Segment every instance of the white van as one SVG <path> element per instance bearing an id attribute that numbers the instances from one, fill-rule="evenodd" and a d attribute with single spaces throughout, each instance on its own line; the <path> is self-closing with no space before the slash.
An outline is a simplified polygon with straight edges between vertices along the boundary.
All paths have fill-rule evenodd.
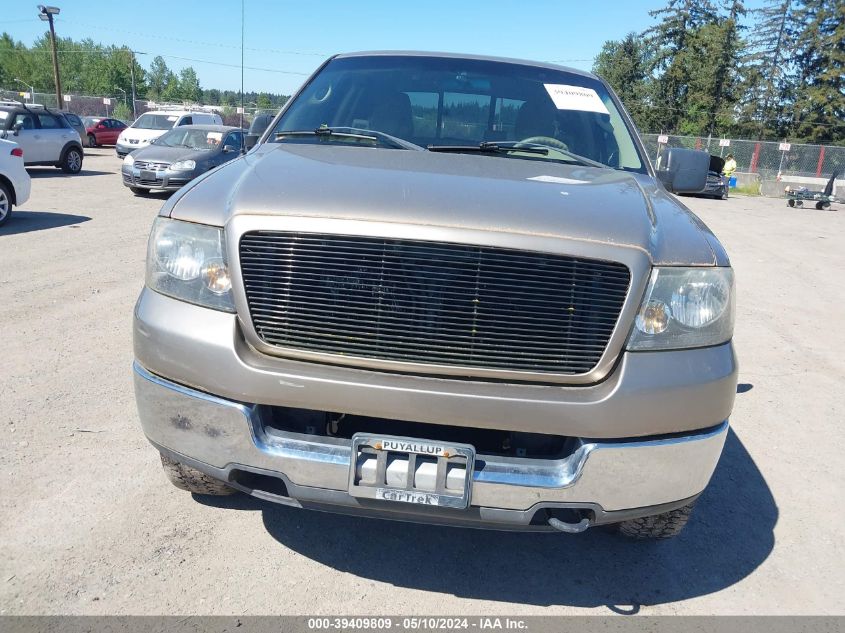
<path id="1" fill-rule="evenodd" d="M 183 125 L 202 124 L 222 125 L 223 121 L 221 115 L 215 113 L 185 110 L 154 110 L 143 114 L 135 120 L 133 124 L 125 129 L 119 136 L 116 143 L 116 153 L 120 158 L 137 149 L 148 146 L 150 142 L 172 128 Z"/>

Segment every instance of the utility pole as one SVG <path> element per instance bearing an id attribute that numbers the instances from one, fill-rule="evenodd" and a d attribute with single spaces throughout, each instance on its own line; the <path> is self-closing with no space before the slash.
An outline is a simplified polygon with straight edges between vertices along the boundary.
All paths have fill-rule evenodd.
<path id="1" fill-rule="evenodd" d="M 39 18 L 43 21 L 48 21 L 51 35 L 53 69 L 57 102 L 57 107 L 59 110 L 63 109 L 63 102 L 58 63 L 57 54 L 56 36 L 54 26 L 54 15 L 60 14 L 60 8 L 53 6 L 38 5 L 39 13 Z"/>
<path id="2" fill-rule="evenodd" d="M 132 111 L 133 119 L 137 118 L 136 111 L 135 103 L 136 99 L 136 91 L 135 78 L 134 67 L 136 62 L 135 57 L 136 54 L 146 54 L 146 53 L 134 50 L 130 50 L 131 56 L 130 63 L 131 83 L 132 105 Z"/>

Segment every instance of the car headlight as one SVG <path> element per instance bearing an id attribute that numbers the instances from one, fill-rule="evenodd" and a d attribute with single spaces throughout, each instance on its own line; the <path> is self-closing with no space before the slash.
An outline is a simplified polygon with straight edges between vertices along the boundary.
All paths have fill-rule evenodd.
<path id="1" fill-rule="evenodd" d="M 734 272 L 730 267 L 692 268 L 660 267 L 653 270 L 627 346 L 629 350 L 651 350 L 702 347 L 720 344 L 732 339 L 734 324 Z"/>
<path id="2" fill-rule="evenodd" d="M 123 161 L 124 165 L 128 166 L 132 166 L 134 163 L 134 158 L 131 154 L 128 154 L 124 157 Z"/>
<path id="3" fill-rule="evenodd" d="M 179 171 L 184 170 L 191 170 L 195 169 L 196 165 L 195 160 L 182 160 L 171 164 L 170 169 Z"/>
<path id="4" fill-rule="evenodd" d="M 231 281 L 227 264 L 224 233 L 220 228 L 164 218 L 156 218 L 148 245 L 146 273 L 146 285 L 153 290 L 172 297 L 209 308 L 231 312 L 235 311 L 231 289 Z"/>

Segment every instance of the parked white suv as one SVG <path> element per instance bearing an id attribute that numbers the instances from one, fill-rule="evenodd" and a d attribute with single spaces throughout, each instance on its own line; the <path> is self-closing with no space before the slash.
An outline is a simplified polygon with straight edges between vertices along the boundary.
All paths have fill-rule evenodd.
<path id="1" fill-rule="evenodd" d="M 0 140 L 0 227 L 8 220 L 12 213 L 13 206 L 23 204 L 28 200 L 30 193 L 30 177 L 24 167 L 23 150 L 16 143 L 5 140 Z"/>
<path id="2" fill-rule="evenodd" d="M 0 101 L 0 137 L 17 143 L 22 148 L 25 166 L 53 166 L 61 168 L 64 172 L 75 174 L 81 170 L 84 156 L 80 137 L 61 114 L 40 106 L 12 101 Z"/>
<path id="3" fill-rule="evenodd" d="M 215 113 L 186 110 L 157 110 L 144 113 L 119 135 L 116 145 L 116 154 L 122 158 L 134 150 L 148 146 L 151 141 L 159 137 L 167 131 L 177 126 L 201 124 L 208 125 L 223 125 L 222 117 Z"/>

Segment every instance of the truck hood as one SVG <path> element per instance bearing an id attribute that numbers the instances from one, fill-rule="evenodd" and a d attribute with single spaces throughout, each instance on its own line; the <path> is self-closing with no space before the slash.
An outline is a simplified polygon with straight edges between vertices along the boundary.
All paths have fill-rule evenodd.
<path id="1" fill-rule="evenodd" d="M 645 250 L 654 264 L 713 265 L 717 259 L 711 244 L 714 239 L 702 222 L 648 175 L 500 156 L 441 153 L 318 144 L 264 143 L 245 156 L 216 169 L 172 197 L 160 212 L 176 219 L 221 226 L 236 215 L 277 215 L 360 220 L 471 229 L 582 240 Z"/>

